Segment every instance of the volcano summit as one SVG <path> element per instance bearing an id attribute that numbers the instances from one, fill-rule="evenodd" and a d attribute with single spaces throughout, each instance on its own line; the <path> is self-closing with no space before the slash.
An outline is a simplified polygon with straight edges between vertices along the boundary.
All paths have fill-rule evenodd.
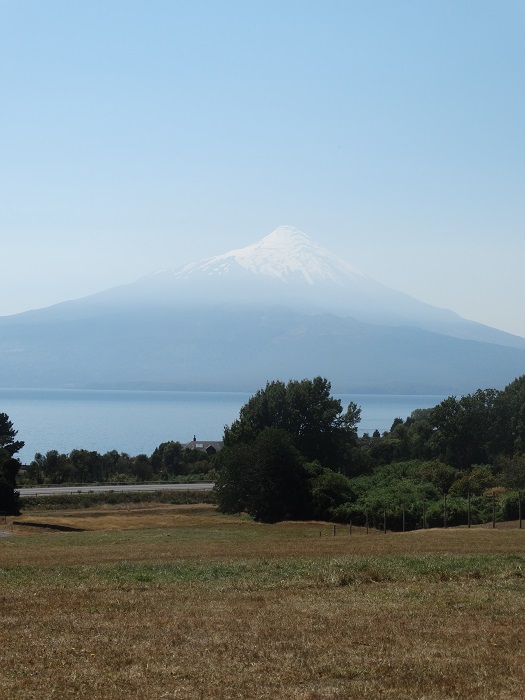
<path id="1" fill-rule="evenodd" d="M 525 339 L 464 319 L 453 312 L 428 305 L 378 283 L 292 227 L 283 225 L 255 244 L 173 270 L 157 271 L 131 284 L 36 311 L 0 318 L 0 385 L 14 387 L 90 387 L 243 390 L 254 391 L 270 379 L 304 378 L 322 374 L 331 380 L 335 391 L 394 393 L 462 393 L 492 386 L 500 388 L 525 371 Z"/>

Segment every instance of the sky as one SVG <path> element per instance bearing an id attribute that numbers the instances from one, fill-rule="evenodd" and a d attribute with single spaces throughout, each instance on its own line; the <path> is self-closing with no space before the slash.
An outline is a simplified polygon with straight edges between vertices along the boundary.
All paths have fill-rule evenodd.
<path id="1" fill-rule="evenodd" d="M 176 267 L 253 243 L 281 225 L 293 225 L 374 279 L 433 305 L 449 308 L 466 317 L 525 337 L 525 69 L 525 3 L 521 0 L 264 0 L 88 0 L 0 0 L 0 316 L 37 308 L 130 282 L 159 268 Z"/>

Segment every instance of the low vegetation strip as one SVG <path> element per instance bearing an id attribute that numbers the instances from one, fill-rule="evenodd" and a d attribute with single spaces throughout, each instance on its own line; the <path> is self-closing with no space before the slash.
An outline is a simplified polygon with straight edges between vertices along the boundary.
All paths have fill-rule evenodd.
<path id="1" fill-rule="evenodd" d="M 0 568 L 0 588 L 16 585 L 31 586 L 54 586 L 67 587 L 148 584 L 154 587 L 160 585 L 201 584 L 222 590 L 226 588 L 238 589 L 306 587 L 323 589 L 341 586 L 355 586 L 379 583 L 425 583 L 477 581 L 492 585 L 510 585 L 525 589 L 525 555 L 499 555 L 462 556 L 448 555 L 406 555 L 374 557 L 350 556 L 326 559 L 322 558 L 247 559 L 209 562 L 154 563 L 132 562 L 120 562 L 108 565 L 54 565 L 46 567 L 30 565 Z"/>
<path id="2" fill-rule="evenodd" d="M 96 505 L 106 504 L 110 505 L 143 503 L 148 504 L 154 503 L 177 504 L 215 503 L 215 494 L 211 491 L 200 490 L 194 491 L 190 490 L 184 491 L 167 490 L 159 491 L 138 491 L 128 492 L 110 491 L 86 493 L 58 494 L 41 494 L 34 496 L 25 496 L 21 498 L 21 505 L 24 512 L 36 510 L 60 510 L 66 508 L 90 508 Z"/>

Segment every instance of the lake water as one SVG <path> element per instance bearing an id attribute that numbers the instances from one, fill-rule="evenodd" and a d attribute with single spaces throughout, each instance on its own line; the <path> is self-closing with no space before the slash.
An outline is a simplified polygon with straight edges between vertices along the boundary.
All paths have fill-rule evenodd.
<path id="1" fill-rule="evenodd" d="M 221 392 L 41 390 L 27 389 L 0 389 L 0 412 L 7 413 L 18 433 L 17 439 L 25 441 L 25 447 L 18 455 L 23 463 L 31 461 L 36 452 L 44 453 L 52 449 L 67 453 L 76 448 L 105 452 L 112 449 L 134 455 L 141 453 L 149 454 L 162 442 L 176 440 L 186 444 L 196 435 L 199 440 L 222 440 L 224 426 L 236 419 L 242 406 L 250 397 L 250 393 Z M 342 403 L 345 410 L 350 401 L 357 403 L 362 409 L 359 433 L 388 430 L 396 416 L 405 419 L 414 409 L 433 407 L 446 397 L 438 395 L 413 395 L 407 396 L 334 394 Z"/>

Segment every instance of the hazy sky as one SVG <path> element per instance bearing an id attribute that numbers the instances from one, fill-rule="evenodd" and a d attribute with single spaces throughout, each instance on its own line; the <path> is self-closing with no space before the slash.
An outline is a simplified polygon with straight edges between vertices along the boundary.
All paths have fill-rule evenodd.
<path id="1" fill-rule="evenodd" d="M 0 239 L 1 243 L 0 314 L 9 314 L 84 295 L 127 282 L 158 268 L 173 267 L 255 242 L 281 224 L 294 225 L 371 277 L 434 305 L 451 308 L 466 317 L 525 336 L 525 3 L 521 0 L 377 0 L 318 1 L 86 0 L 0 0 Z"/>

